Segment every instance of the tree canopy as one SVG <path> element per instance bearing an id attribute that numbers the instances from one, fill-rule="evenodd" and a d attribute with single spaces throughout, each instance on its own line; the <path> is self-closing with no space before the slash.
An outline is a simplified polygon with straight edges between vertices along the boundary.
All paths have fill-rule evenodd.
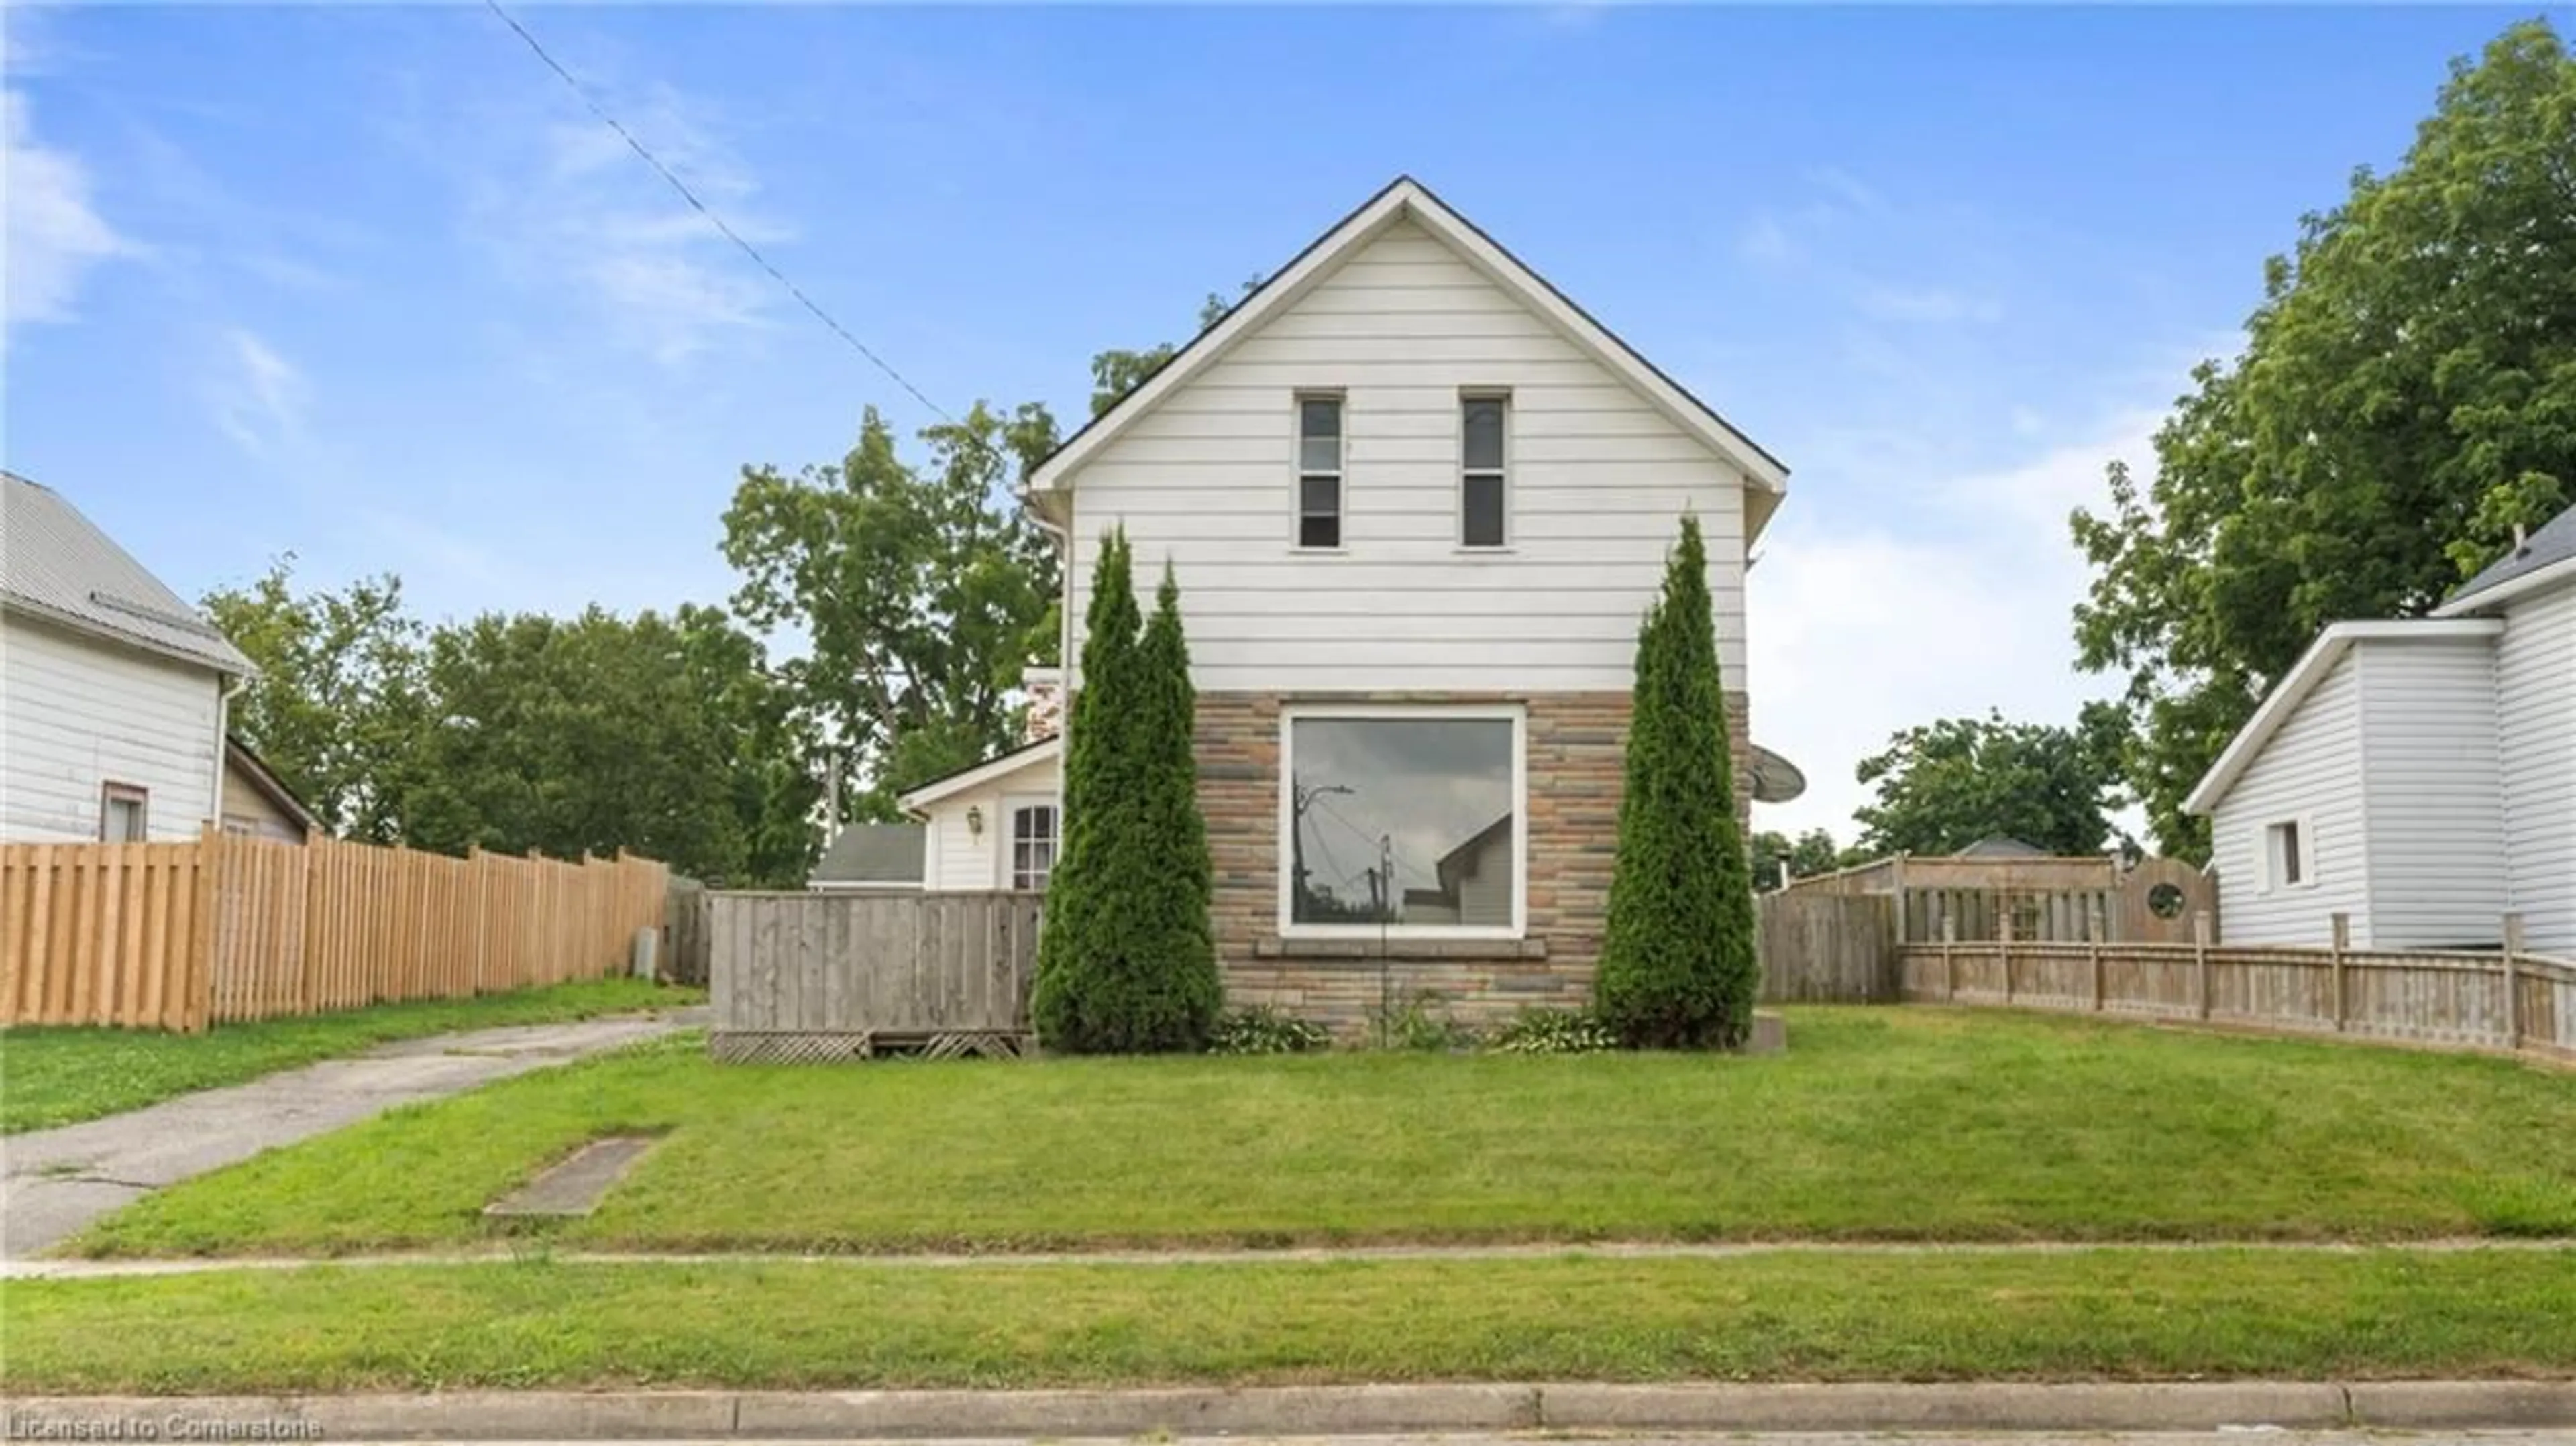
<path id="1" fill-rule="evenodd" d="M 917 468 L 900 459 L 892 430 L 872 407 L 866 411 L 857 442 L 840 463 L 786 475 L 769 466 L 746 467 L 724 519 L 724 554 L 741 576 L 734 607 L 755 628 L 801 632 L 807 652 L 781 665 L 783 678 L 822 731 L 830 761 L 859 784 L 846 800 L 852 817 L 890 819 L 900 790 L 1008 748 L 1017 738 L 1016 693 L 1029 660 L 1054 658 L 1058 580 L 1055 549 L 1011 500 L 1010 484 L 1055 445 L 1058 430 L 1043 406 L 1023 405 L 1006 417 L 979 404 L 962 421 L 925 428 L 928 461 Z"/>
<path id="2" fill-rule="evenodd" d="M 353 837 L 453 854 L 474 846 L 514 853 L 534 848 L 562 857 L 629 849 L 714 883 L 800 884 L 817 840 L 811 816 L 820 793 L 792 698 L 758 644 L 718 610 L 685 604 L 668 617 L 648 611 L 627 619 L 594 607 L 571 619 L 494 614 L 430 628 L 404 612 L 398 578 L 365 579 L 342 590 L 296 590 L 287 560 L 250 586 L 209 595 L 207 609 L 262 672 L 235 702 L 233 726 L 327 823 Z"/>
<path id="3" fill-rule="evenodd" d="M 2326 622 L 2420 614 L 2506 545 L 2516 524 L 2535 525 L 2576 497 L 2576 63 L 2545 19 L 2508 28 L 2476 62 L 2458 61 L 2400 166 L 2385 176 L 2359 170 L 2342 205 L 2303 218 L 2294 250 L 2267 263 L 2264 294 L 2233 363 L 2206 362 L 2155 437 L 2156 476 L 2145 485 L 2114 465 L 2107 513 L 2076 512 L 2071 529 L 2095 576 L 2074 621 L 2082 666 L 2126 674 L 2124 771 L 2165 853 L 2206 858 L 2206 822 L 2184 814 L 2180 802 L 2253 708 Z"/>
<path id="4" fill-rule="evenodd" d="M 2117 802 L 2120 719 L 2115 711 L 2097 703 L 2075 728 L 2008 722 L 1997 712 L 1983 719 L 1950 717 L 1893 734 L 1888 749 L 1859 763 L 1856 778 L 1875 787 L 1875 801 L 1854 811 L 1863 829 L 1857 850 L 1866 857 L 1901 852 L 1935 855 L 1955 853 L 1990 835 L 2014 838 L 2056 855 L 2077 856 L 2104 852 L 2115 840 L 2108 812 Z"/>

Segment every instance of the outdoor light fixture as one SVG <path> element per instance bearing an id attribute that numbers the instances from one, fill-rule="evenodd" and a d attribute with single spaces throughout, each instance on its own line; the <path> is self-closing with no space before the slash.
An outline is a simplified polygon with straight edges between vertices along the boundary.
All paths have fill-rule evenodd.
<path id="1" fill-rule="evenodd" d="M 983 817 L 980 806 L 970 806 L 966 813 L 966 821 L 971 835 L 980 837 L 983 830 Z"/>

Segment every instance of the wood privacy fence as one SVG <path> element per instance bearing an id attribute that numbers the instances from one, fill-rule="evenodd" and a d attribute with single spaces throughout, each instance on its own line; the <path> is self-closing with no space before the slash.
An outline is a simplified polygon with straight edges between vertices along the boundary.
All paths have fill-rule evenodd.
<path id="1" fill-rule="evenodd" d="M 706 895 L 713 1017 L 710 1052 L 727 1060 L 805 1060 L 867 1055 L 898 1046 L 931 1054 L 1021 1053 L 1029 1039 L 1029 992 L 1042 916 L 1042 895 L 1019 893 L 936 893 L 889 895 L 709 891 Z"/>
<path id="2" fill-rule="evenodd" d="M 310 1014 L 386 1001 L 456 997 L 617 973 L 627 967 L 636 930 L 661 925 L 666 869 L 642 858 L 570 861 L 478 853 L 461 858 L 323 839 L 301 845 L 224 835 L 211 830 L 186 843 L 0 845 L 0 1024 L 90 1024 L 194 1030 L 219 1022 Z"/>
<path id="3" fill-rule="evenodd" d="M 2503 953 L 2350 951 L 2337 943 L 2318 948 L 2022 941 L 2006 940 L 1903 945 L 1899 964 L 1903 999 L 2185 1020 L 2533 1053 L 2576 1061 L 2576 965 L 2522 955 L 2512 943 Z M 2507 939 L 2519 941 L 2518 921 L 2508 921 Z"/>
<path id="4" fill-rule="evenodd" d="M 1906 942 L 1935 942 L 1951 931 L 1959 940 L 1997 940 L 2008 924 L 2015 939 L 2053 941 L 2190 942 L 2193 914 L 2215 911 L 2215 883 L 2206 873 L 2178 860 L 2149 858 L 2125 869 L 2110 857 L 1945 857 L 1900 855 L 1792 881 L 1782 892 L 1785 896 L 1872 895 L 1898 900 L 1900 937 Z"/>
<path id="5" fill-rule="evenodd" d="M 1893 1002 L 1898 996 L 1896 919 L 1893 898 L 1883 895 L 1778 892 L 1757 896 L 1758 952 L 1762 973 L 1761 1002 Z"/>

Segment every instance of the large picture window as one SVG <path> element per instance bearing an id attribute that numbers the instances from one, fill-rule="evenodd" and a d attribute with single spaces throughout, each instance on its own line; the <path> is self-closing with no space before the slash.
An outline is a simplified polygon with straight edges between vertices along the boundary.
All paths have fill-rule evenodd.
<path id="1" fill-rule="evenodd" d="M 1492 937 L 1516 936 L 1522 929 L 1526 846 L 1522 828 L 1523 748 L 1520 710 L 1506 707 L 1432 707 L 1345 709 L 1319 705 L 1289 710 L 1283 723 L 1282 924 L 1300 933 L 1374 933 L 1382 929 Z"/>

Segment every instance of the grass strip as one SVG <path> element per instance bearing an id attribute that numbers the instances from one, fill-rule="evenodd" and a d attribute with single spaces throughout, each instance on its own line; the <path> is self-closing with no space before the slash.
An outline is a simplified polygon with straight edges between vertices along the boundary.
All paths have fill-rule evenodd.
<path id="1" fill-rule="evenodd" d="M 472 1245 L 492 1232 L 480 1208 L 590 1138 L 631 1131 L 665 1138 L 595 1213 L 550 1237 L 589 1249 L 858 1251 L 1605 1240 L 2342 1240 L 2576 1234 L 2576 1078 L 2489 1058 L 2175 1032 L 2121 1023 L 1931 1009 L 1792 1010 L 1790 1053 L 1762 1058 L 1635 1054 L 1540 1058 L 1383 1053 L 1291 1058 L 1068 1059 L 770 1067 L 715 1065 L 691 1039 L 528 1076 L 382 1118 L 179 1186 L 106 1221 L 76 1245 L 98 1255 L 317 1254 Z"/>
<path id="2" fill-rule="evenodd" d="M 177 1277 L 12 1283 L 0 1389 L 10 1393 L 199 1393 L 621 1386 L 780 1388 L 1011 1387 L 1463 1380 L 1844 1380 L 2507 1377 L 2576 1371 L 2576 1252 L 2144 1252 L 2109 1248 L 2043 1257 L 1810 1255 L 1655 1261 L 1603 1259 L 941 1269 L 815 1261 L 713 1265 L 517 1262 L 224 1272 Z"/>
<path id="3" fill-rule="evenodd" d="M 481 1028 L 561 1022 L 696 1002 L 704 991 L 668 988 L 629 978 L 609 978 L 457 1000 L 407 1002 L 308 1017 L 220 1025 L 199 1036 L 89 1027 L 22 1027 L 0 1031 L 0 1133 L 17 1133 L 84 1121 L 138 1108 L 185 1093 L 223 1086 L 401 1040 Z"/>

